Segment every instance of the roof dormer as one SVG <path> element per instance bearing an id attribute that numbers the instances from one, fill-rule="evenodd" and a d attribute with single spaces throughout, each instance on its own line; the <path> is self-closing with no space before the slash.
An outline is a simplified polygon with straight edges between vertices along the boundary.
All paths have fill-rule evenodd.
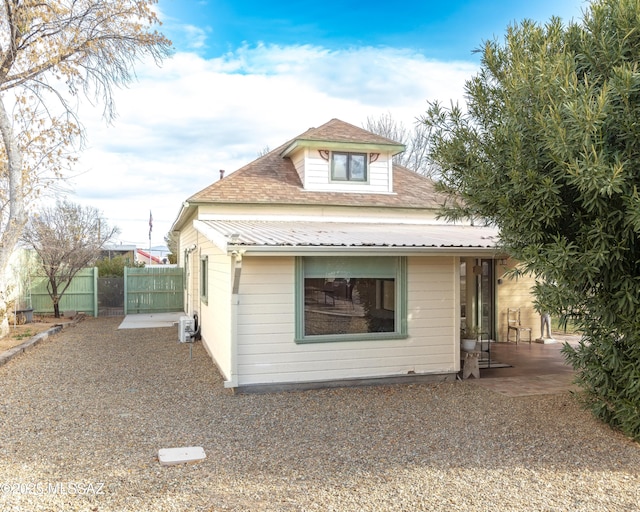
<path id="1" fill-rule="evenodd" d="M 405 149 L 404 145 L 339 120 L 334 119 L 318 128 L 312 128 L 295 139 L 281 151 L 282 158 L 290 158 L 300 178 L 305 190 L 335 192 L 380 193 L 393 193 L 393 172 L 392 157 Z"/>

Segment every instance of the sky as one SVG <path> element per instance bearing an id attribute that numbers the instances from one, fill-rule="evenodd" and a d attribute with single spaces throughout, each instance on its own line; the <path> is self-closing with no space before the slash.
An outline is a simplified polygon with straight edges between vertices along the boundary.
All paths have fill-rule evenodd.
<path id="1" fill-rule="evenodd" d="M 334 117 L 361 127 L 369 119 L 389 114 L 410 129 L 426 109 L 428 101 L 464 102 L 464 83 L 480 69 L 477 50 L 485 40 L 502 39 L 507 27 L 526 18 L 542 23 L 557 15 L 564 21 L 580 19 L 585 4 L 579 0 L 496 0 L 476 1 L 406 0 L 399 4 L 387 1 L 324 0 L 319 2 L 224 0 L 159 0 L 157 11 L 163 25 L 158 29 L 173 41 L 173 55 L 159 66 L 143 61 L 136 68 L 137 79 L 126 88 L 115 91 L 117 118 L 108 124 L 100 116 L 101 110 L 85 103 L 79 110 L 87 138 L 68 184 L 68 200 L 98 208 L 108 222 L 122 231 L 114 242 L 146 247 L 162 245 L 185 200 L 218 179 L 221 168 L 228 174 L 257 158 L 266 148 L 274 148 L 313 127 L 320 126 Z M 149 219 L 153 219 L 149 241 Z"/>

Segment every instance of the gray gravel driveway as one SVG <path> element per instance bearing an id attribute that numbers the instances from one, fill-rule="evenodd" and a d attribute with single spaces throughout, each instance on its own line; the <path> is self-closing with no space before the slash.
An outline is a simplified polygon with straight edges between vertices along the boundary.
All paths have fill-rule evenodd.
<path id="1" fill-rule="evenodd" d="M 200 343 L 194 346 L 191 360 L 188 346 L 177 344 L 177 328 L 117 330 L 120 319 L 86 319 L 0 367 L 0 511 L 76 510 L 97 511 L 410 511 L 419 510 L 474 511 L 640 511 L 640 447 L 584 413 L 569 394 L 507 397 L 465 382 L 324 390 L 257 395 L 235 395 L 224 389 L 219 375 Z M 202 445 L 208 457 L 201 463 L 162 467 L 156 459 L 159 448 Z"/>

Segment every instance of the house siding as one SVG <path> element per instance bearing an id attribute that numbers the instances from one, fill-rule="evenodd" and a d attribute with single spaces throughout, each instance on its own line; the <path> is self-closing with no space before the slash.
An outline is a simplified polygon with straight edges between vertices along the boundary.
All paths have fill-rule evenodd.
<path id="1" fill-rule="evenodd" d="M 532 328 L 532 339 L 537 339 L 540 335 L 540 316 L 534 309 L 532 304 L 534 299 L 532 289 L 535 284 L 535 279 L 531 276 L 521 276 L 516 279 L 510 278 L 503 273 L 515 266 L 515 262 L 509 258 L 505 267 L 498 264 L 497 271 L 498 278 L 501 279 L 501 283 L 497 285 L 497 322 L 499 334 L 498 341 L 507 341 L 507 329 L 508 325 L 507 316 L 507 312 L 509 308 L 520 308 L 521 312 L 521 326 Z M 512 341 L 515 336 L 512 333 Z"/>
<path id="2" fill-rule="evenodd" d="M 453 343 L 458 337 L 459 318 L 456 316 L 459 309 L 458 304 L 459 285 L 458 268 L 458 258 L 450 257 L 409 257 L 408 262 L 408 323 L 409 341 L 421 347 L 422 355 L 419 366 L 415 369 L 416 373 L 439 373 L 459 370 L 459 343 Z"/>
<path id="3" fill-rule="evenodd" d="M 201 331 L 202 341 L 206 349 L 227 381 L 231 375 L 231 303 L 230 299 L 232 290 L 231 259 L 209 244 L 202 249 L 202 254 L 208 256 L 208 303 L 201 303 Z"/>
<path id="4" fill-rule="evenodd" d="M 199 267 L 197 259 L 197 253 L 191 252 L 187 258 L 185 255 L 185 249 L 197 244 L 198 240 L 198 233 L 193 227 L 189 227 L 180 232 L 179 243 L 178 264 L 185 269 L 185 284 L 184 311 L 188 313 L 193 311 L 198 299 L 198 285 Z"/>
<path id="5" fill-rule="evenodd" d="M 243 386 L 265 384 L 307 382 L 405 375 L 409 373 L 424 374 L 450 373 L 457 370 L 456 344 L 452 342 L 455 335 L 455 269 L 454 258 L 440 258 L 418 257 L 408 259 L 408 339 L 296 344 L 294 340 L 295 330 L 295 261 L 293 257 L 244 258 L 240 289 L 241 304 L 238 316 L 238 385 Z"/>
<path id="6" fill-rule="evenodd" d="M 231 373 L 231 342 L 230 333 L 231 317 L 230 313 L 231 275 L 231 259 L 217 248 L 204 236 L 190 225 L 181 231 L 179 241 L 180 247 L 179 264 L 186 268 L 187 293 L 185 295 L 185 312 L 190 316 L 197 312 L 199 319 L 203 345 L 226 379 Z M 200 291 L 200 267 L 201 257 L 208 257 L 208 299 L 206 303 L 201 300 Z M 195 250 L 191 252 L 185 262 L 184 249 L 195 245 Z"/>
<path id="7" fill-rule="evenodd" d="M 244 258 L 239 293 L 240 305 L 237 320 L 238 366 L 238 385 L 279 382 L 278 367 L 282 371 L 283 360 L 291 349 L 295 348 L 294 337 L 295 324 L 294 303 L 294 257 L 275 257 L 273 258 Z"/>
<path id="8" fill-rule="evenodd" d="M 326 189 L 329 184 L 329 162 L 321 158 L 317 150 L 308 150 L 304 152 L 305 156 L 304 162 L 300 163 L 305 167 L 304 178 L 304 182 L 303 180 L 305 190 L 311 190 Z"/>
<path id="9" fill-rule="evenodd" d="M 208 205 L 199 206 L 199 220 L 206 220 L 244 218 L 255 220 L 262 218 L 273 220 L 295 217 L 302 220 L 307 219 L 321 220 L 325 218 L 338 218 L 347 221 L 357 219 L 375 219 L 381 222 L 389 222 L 444 223 L 437 220 L 438 210 L 432 210 L 392 209 L 376 208 L 327 206 L 300 205 L 271 205 L 218 205 L 214 206 Z"/>
<path id="10" fill-rule="evenodd" d="M 291 156 L 291 160 L 299 176 L 302 183 L 305 183 L 306 176 L 305 175 L 305 158 L 308 151 L 300 151 Z"/>
<path id="11" fill-rule="evenodd" d="M 302 151 L 292 156 L 293 163 L 304 184 L 304 189 L 312 191 L 342 191 L 374 193 L 391 193 L 391 160 L 389 155 L 381 154 L 375 162 L 369 163 L 368 168 L 368 183 L 346 182 L 332 183 L 330 179 L 331 173 L 330 169 L 331 165 L 330 161 L 324 160 L 317 150 L 308 150 L 303 153 Z M 304 154 L 304 160 L 299 158 Z"/>

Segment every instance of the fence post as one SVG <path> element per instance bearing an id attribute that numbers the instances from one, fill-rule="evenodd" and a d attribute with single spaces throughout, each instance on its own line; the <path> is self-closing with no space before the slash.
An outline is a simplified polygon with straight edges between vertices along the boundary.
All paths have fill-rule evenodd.
<path id="1" fill-rule="evenodd" d="M 93 316 L 97 318 L 99 310 L 98 305 L 98 267 L 93 266 L 93 271 L 93 312 Z"/>
<path id="2" fill-rule="evenodd" d="M 124 268 L 124 315 L 126 316 L 128 313 L 128 268 L 126 265 Z"/>

